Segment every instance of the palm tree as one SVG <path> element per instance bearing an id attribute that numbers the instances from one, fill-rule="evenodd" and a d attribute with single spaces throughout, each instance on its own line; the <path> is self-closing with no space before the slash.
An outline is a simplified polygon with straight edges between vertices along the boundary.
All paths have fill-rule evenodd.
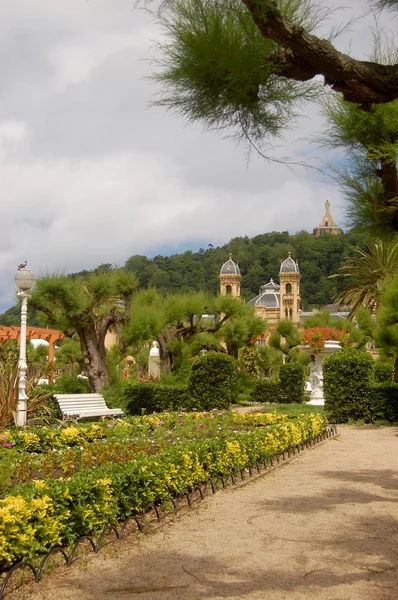
<path id="1" fill-rule="evenodd" d="M 349 258 L 350 263 L 339 268 L 341 272 L 329 277 L 345 277 L 350 280 L 348 284 L 335 299 L 336 304 L 349 304 L 352 317 L 360 307 L 364 306 L 374 310 L 380 302 L 381 295 L 383 291 L 386 280 L 391 276 L 398 272 L 398 242 L 395 238 L 395 240 L 387 242 L 376 240 L 371 243 L 368 252 L 359 248 L 355 249 L 357 255 Z"/>

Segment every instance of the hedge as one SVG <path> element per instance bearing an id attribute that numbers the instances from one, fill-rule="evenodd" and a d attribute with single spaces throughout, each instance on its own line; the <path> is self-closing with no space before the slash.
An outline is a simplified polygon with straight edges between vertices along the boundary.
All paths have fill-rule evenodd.
<path id="1" fill-rule="evenodd" d="M 229 355 L 213 352 L 208 352 L 193 361 L 192 367 L 188 383 L 188 394 L 192 403 L 192 407 L 202 410 L 210 410 L 214 408 L 221 409 L 228 409 L 231 403 L 235 400 L 236 384 L 236 376 L 237 368 L 235 359 Z"/>
<path id="2" fill-rule="evenodd" d="M 330 422 L 345 423 L 351 420 L 360 420 L 371 423 L 379 420 L 398 421 L 398 384 L 391 382 L 391 368 L 387 365 L 374 362 L 370 354 L 363 350 L 348 348 L 335 353 L 326 358 L 323 362 L 324 390 L 325 400 L 325 413 Z"/>
<path id="3" fill-rule="evenodd" d="M 330 421 L 338 423 L 345 423 L 350 420 L 368 419 L 368 411 L 370 395 L 370 387 L 373 368 L 373 360 L 370 354 L 365 351 L 352 348 L 344 348 L 323 359 L 323 382 L 325 401 L 325 413 Z"/>
<path id="4" fill-rule="evenodd" d="M 378 420 L 387 420 L 391 422 L 398 422 L 398 383 L 389 382 L 387 383 L 376 383 L 371 386 L 369 408 L 369 414 L 372 422 Z"/>
<path id="5" fill-rule="evenodd" d="M 144 413 L 161 412 L 167 410 L 178 410 L 190 407 L 189 395 L 186 387 L 184 386 L 157 384 L 156 383 L 146 384 L 133 383 L 127 385 L 124 394 L 124 401 L 123 403 L 126 407 L 126 413 L 130 415 L 139 415 Z"/>
<path id="6" fill-rule="evenodd" d="M 250 398 L 252 402 L 267 403 L 280 403 L 280 385 L 278 382 L 274 382 L 267 380 L 260 380 L 256 382 L 256 383 L 254 388 L 251 393 Z"/>
<path id="7" fill-rule="evenodd" d="M 318 414 L 302 415 L 295 420 L 256 429 L 247 433 L 234 434 L 217 438 L 199 440 L 185 444 L 171 446 L 159 456 L 138 455 L 135 460 L 124 463 L 110 463 L 105 466 L 82 470 L 68 479 L 40 480 L 15 486 L 10 496 L 0 501 L 0 569 L 6 569 L 21 559 L 44 553 L 56 545 L 68 545 L 81 536 L 99 532 L 107 525 L 141 513 L 149 504 L 159 504 L 208 481 L 246 467 L 276 455 L 293 446 L 314 438 L 326 430 L 326 420 Z"/>
<path id="8" fill-rule="evenodd" d="M 282 403 L 302 403 L 304 396 L 305 374 L 304 364 L 299 363 L 286 363 L 281 365 L 279 373 L 280 381 L 280 397 L 279 401 Z"/>
<path id="9" fill-rule="evenodd" d="M 393 380 L 393 364 L 385 363 L 378 360 L 374 362 L 373 369 L 373 378 L 376 383 L 391 383 Z"/>

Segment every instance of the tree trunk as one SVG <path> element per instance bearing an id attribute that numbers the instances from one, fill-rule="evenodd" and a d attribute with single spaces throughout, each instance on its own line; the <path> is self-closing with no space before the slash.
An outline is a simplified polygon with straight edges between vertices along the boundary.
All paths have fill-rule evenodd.
<path id="1" fill-rule="evenodd" d="M 384 208 L 390 209 L 392 214 L 391 219 L 393 230 L 398 232 L 398 176 L 396 163 L 388 160 L 380 160 L 381 167 L 378 173 L 382 182 L 384 194 Z"/>
<path id="2" fill-rule="evenodd" d="M 79 336 L 82 353 L 85 367 L 89 380 L 91 388 L 93 392 L 101 392 L 108 383 L 108 377 L 106 355 L 106 351 L 104 341 L 104 337 L 101 331 L 99 336 L 94 325 L 91 324 L 77 331 Z"/>

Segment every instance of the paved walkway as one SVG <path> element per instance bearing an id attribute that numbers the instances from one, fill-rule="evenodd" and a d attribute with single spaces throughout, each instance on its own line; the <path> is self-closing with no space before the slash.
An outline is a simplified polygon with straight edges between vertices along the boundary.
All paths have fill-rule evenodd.
<path id="1" fill-rule="evenodd" d="M 142 600 L 215 600 L 223 599 L 276 600 L 395 600 L 398 596 L 398 428 L 366 428 L 340 427 L 338 437 L 310 450 L 270 473 L 243 486 L 227 489 L 207 498 L 200 506 L 148 536 L 134 536 L 106 548 L 98 555 L 82 559 L 70 569 L 64 568 L 45 577 L 41 583 L 20 591 L 14 598 L 26 600 L 123 600 L 138 598 Z"/>

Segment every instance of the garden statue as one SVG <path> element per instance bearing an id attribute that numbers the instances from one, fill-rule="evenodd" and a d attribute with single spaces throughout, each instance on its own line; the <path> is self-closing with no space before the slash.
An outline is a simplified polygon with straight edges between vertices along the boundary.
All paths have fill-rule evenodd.
<path id="1" fill-rule="evenodd" d="M 159 345 L 157 341 L 153 341 L 149 354 L 148 367 L 148 374 L 154 378 L 154 379 L 158 379 L 160 376 L 160 358 Z"/>
<path id="2" fill-rule="evenodd" d="M 310 373 L 311 395 L 308 404 L 317 405 L 323 405 L 325 401 L 323 394 L 323 383 L 322 362 L 325 357 L 339 349 L 348 343 L 346 331 L 326 327 L 326 328 L 317 327 L 312 329 L 306 329 L 303 333 L 303 340 L 306 344 L 299 347 L 311 355 L 310 369 Z"/>

